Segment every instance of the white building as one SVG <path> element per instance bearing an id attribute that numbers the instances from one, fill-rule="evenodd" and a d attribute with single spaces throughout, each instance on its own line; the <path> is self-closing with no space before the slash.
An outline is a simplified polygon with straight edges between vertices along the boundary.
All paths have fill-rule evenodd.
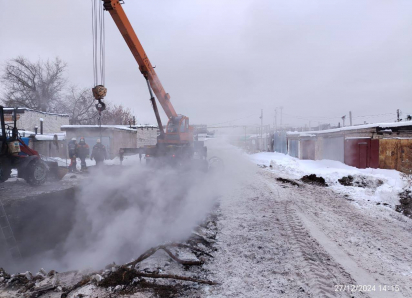
<path id="1" fill-rule="evenodd" d="M 149 145 L 156 145 L 157 141 L 157 137 L 159 133 L 159 130 L 157 126 L 146 124 L 140 124 L 138 125 L 132 125 L 132 128 L 136 129 L 137 133 L 137 147 L 140 148 Z"/>
<path id="2" fill-rule="evenodd" d="M 31 109 L 25 108 L 17 108 L 17 128 L 20 130 L 35 131 L 37 127 L 38 134 L 40 134 L 41 127 L 41 122 L 43 122 L 43 133 L 47 134 L 50 133 L 57 133 L 61 131 L 61 125 L 69 125 L 69 115 L 65 114 L 58 114 L 36 111 Z M 14 108 L 4 108 L 5 114 L 5 121 L 10 124 L 14 122 L 12 116 L 13 114 Z"/>
<path id="3" fill-rule="evenodd" d="M 61 127 L 62 131 L 66 132 L 66 141 L 75 138 L 78 140 L 82 137 L 84 137 L 87 144 L 92 148 L 99 138 L 104 146 L 105 146 L 110 159 L 118 156 L 120 148 L 140 148 L 149 145 L 155 145 L 157 142 L 158 127 L 151 125 L 135 125 L 131 126 L 123 125 L 103 125 L 100 127 L 96 125 L 65 125 Z"/>

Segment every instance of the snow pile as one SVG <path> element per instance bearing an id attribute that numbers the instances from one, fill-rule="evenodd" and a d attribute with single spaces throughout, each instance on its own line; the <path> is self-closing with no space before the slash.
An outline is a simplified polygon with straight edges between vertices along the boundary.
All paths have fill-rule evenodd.
<path id="1" fill-rule="evenodd" d="M 399 199 L 398 195 L 402 190 L 405 184 L 401 177 L 400 171 L 392 170 L 366 168 L 368 169 L 360 169 L 346 165 L 340 162 L 331 160 L 301 160 L 281 153 L 265 152 L 250 155 L 251 161 L 257 164 L 266 166 L 272 171 L 283 177 L 293 179 L 299 179 L 306 175 L 314 174 L 318 176 L 323 177 L 328 185 L 333 188 L 336 192 L 346 194 L 362 206 L 367 205 L 380 203 L 395 210 L 395 205 L 399 204 Z M 352 176 L 359 180 L 366 181 L 362 187 L 355 183 L 353 186 L 343 186 L 338 180 L 348 176 Z"/>

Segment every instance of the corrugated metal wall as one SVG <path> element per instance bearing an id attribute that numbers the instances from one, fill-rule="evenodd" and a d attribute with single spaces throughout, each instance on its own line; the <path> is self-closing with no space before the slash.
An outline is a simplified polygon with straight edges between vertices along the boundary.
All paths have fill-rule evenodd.
<path id="1" fill-rule="evenodd" d="M 39 154 L 43 155 L 47 157 L 59 157 L 64 159 L 67 158 L 67 145 L 66 141 L 58 141 L 57 143 L 57 147 L 55 141 L 47 140 L 40 140 L 42 141 L 37 140 L 33 141 L 34 140 L 30 138 L 29 147 L 39 152 Z"/>
<path id="2" fill-rule="evenodd" d="M 412 139 L 381 139 L 379 149 L 379 167 L 385 169 L 395 169 L 407 173 L 411 172 L 412 168 Z"/>
<path id="3" fill-rule="evenodd" d="M 393 169 L 407 173 L 412 173 L 412 135 L 411 130 L 404 130 L 387 135 L 377 132 L 377 134 L 374 129 L 369 131 L 339 132 L 335 134 L 332 133 L 323 135 L 319 134 L 311 136 L 292 133 L 287 136 L 288 154 L 294 157 L 313 160 L 318 159 L 326 159 L 339 161 L 351 166 L 359 168 L 374 168 Z"/>

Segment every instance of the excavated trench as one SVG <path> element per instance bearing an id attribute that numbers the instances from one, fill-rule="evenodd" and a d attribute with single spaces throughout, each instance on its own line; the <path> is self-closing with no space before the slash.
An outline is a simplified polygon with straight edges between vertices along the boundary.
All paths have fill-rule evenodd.
<path id="1" fill-rule="evenodd" d="M 75 214 L 75 202 L 76 188 L 68 188 L 68 189 L 50 192 L 37 195 L 29 196 L 22 200 L 10 201 L 4 205 L 14 236 L 21 254 L 21 258 L 12 255 L 10 250 L 11 245 L 6 244 L 14 241 L 5 241 L 4 234 L 0 233 L 0 266 L 10 273 L 27 271 L 27 270 L 36 272 L 43 267 L 47 270 L 54 269 L 49 267 L 54 265 L 49 263 L 47 259 L 59 259 L 59 256 L 63 254 L 63 243 L 71 229 L 74 222 Z"/>
<path id="2" fill-rule="evenodd" d="M 74 184 L 69 178 L 57 185 L 65 189 L 52 189 L 26 188 L 17 181 L 9 185 L 3 185 L 1 189 L 2 200 L 22 256 L 21 260 L 11 258 L 4 236 L 0 232 L 0 266 L 10 273 L 30 271 L 35 274 L 40 268 L 62 272 L 75 269 L 93 268 L 97 266 L 104 266 L 112 262 L 121 263 L 126 262 L 138 254 L 159 243 L 184 239 L 191 236 L 191 227 L 197 226 L 200 219 L 206 216 L 213 206 L 218 194 L 219 187 L 211 189 L 210 185 L 216 185 L 217 177 L 196 171 L 184 173 L 170 169 L 160 172 L 133 167 L 111 168 L 103 174 L 91 172 L 88 178 Z"/>

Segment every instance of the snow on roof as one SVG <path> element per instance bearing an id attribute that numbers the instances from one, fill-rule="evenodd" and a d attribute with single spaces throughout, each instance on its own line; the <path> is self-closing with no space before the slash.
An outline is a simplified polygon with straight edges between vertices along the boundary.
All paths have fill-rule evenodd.
<path id="1" fill-rule="evenodd" d="M 412 126 L 412 121 L 400 121 L 402 122 L 382 123 L 377 123 L 367 124 L 352 126 L 347 126 L 339 128 L 330 129 L 317 131 L 313 131 L 297 132 L 298 131 L 291 132 L 287 132 L 287 135 L 294 136 L 315 136 L 318 134 L 332 133 L 336 132 L 351 131 L 372 128 L 383 128 L 383 129 L 395 127 L 410 126 Z"/>
<path id="2" fill-rule="evenodd" d="M 22 137 L 33 137 L 36 139 L 34 140 L 43 141 L 50 140 L 54 140 L 54 136 L 57 135 L 58 140 L 61 141 L 65 140 L 66 138 L 66 132 L 53 133 L 45 134 L 36 134 L 35 132 L 26 130 L 19 130 L 19 135 Z M 1 136 L 1 131 L 0 134 Z"/>
<path id="3" fill-rule="evenodd" d="M 304 132 L 299 135 L 302 137 L 314 137 L 317 135 L 309 133 L 305 132 Z"/>
<path id="4" fill-rule="evenodd" d="M 157 125 L 145 124 L 139 124 L 137 125 L 132 125 L 132 128 L 158 128 L 158 126 Z"/>
<path id="5" fill-rule="evenodd" d="M 69 115 L 67 114 L 53 113 L 41 111 L 36 110 L 28 108 L 23 107 L 19 107 L 16 109 L 20 110 L 31 111 L 47 115 L 54 115 L 64 117 L 69 117 Z M 6 108 L 5 106 L 4 111 L 12 111 L 16 108 Z"/>
<path id="6" fill-rule="evenodd" d="M 35 136 L 35 140 L 40 141 L 50 141 L 54 140 L 54 136 L 57 135 L 57 139 L 60 141 L 62 141 L 66 139 L 65 133 L 64 135 L 60 134 L 46 134 L 40 135 L 42 134 L 38 134 L 36 135 Z"/>
<path id="7" fill-rule="evenodd" d="M 136 128 L 157 128 L 157 126 L 146 124 L 143 125 L 139 124 L 140 125 L 133 126 L 131 127 L 127 125 L 101 125 L 102 128 L 116 129 L 123 130 L 132 131 L 136 131 Z M 97 129 L 100 127 L 97 125 L 65 125 L 61 126 L 61 128 L 64 132 L 64 130 L 88 128 L 89 129 Z"/>

